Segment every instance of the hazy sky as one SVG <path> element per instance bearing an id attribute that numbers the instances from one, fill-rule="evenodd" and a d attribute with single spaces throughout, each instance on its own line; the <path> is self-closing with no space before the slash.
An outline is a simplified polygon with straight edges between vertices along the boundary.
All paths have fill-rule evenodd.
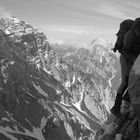
<path id="1" fill-rule="evenodd" d="M 134 19 L 139 16 L 140 10 L 140 0 L 0 0 L 0 16 L 8 16 L 12 15 L 17 17 L 17 18 L 25 20 L 29 23 L 33 24 L 43 30 L 46 34 L 48 39 L 52 41 L 53 40 L 75 41 L 80 42 L 84 42 L 92 40 L 96 38 L 102 38 L 113 41 L 116 39 L 115 34 L 119 27 L 119 23 L 124 19 L 130 18 Z"/>

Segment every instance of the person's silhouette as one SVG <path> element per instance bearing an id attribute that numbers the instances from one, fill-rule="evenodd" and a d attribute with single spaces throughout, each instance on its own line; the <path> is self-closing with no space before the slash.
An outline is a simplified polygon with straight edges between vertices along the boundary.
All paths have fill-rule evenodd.
<path id="1" fill-rule="evenodd" d="M 128 85 L 128 80 L 129 74 L 131 67 L 128 62 L 125 55 L 124 54 L 123 50 L 124 44 L 124 39 L 127 32 L 132 28 L 134 21 L 130 19 L 128 19 L 121 22 L 119 31 L 118 32 L 116 35 L 117 35 L 117 39 L 115 44 L 115 48 L 114 46 L 113 51 L 116 52 L 118 50 L 121 55 L 120 56 L 121 73 L 121 83 L 117 91 L 117 93 L 114 105 L 111 109 L 111 113 L 118 117 L 121 115 L 120 112 L 120 108 L 122 100 L 122 96 Z"/>

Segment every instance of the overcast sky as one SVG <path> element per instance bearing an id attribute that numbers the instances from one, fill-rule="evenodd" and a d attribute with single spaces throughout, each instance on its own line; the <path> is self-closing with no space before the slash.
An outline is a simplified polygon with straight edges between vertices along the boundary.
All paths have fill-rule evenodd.
<path id="1" fill-rule="evenodd" d="M 119 23 L 123 20 L 129 18 L 135 19 L 136 17 L 140 16 L 140 0 L 0 0 L 0 16 L 9 16 L 11 15 L 35 25 L 45 32 L 49 40 L 58 40 L 71 41 L 84 42 L 92 40 L 96 38 L 101 38 L 112 41 L 115 41 L 116 38 L 115 35 L 119 27 Z"/>

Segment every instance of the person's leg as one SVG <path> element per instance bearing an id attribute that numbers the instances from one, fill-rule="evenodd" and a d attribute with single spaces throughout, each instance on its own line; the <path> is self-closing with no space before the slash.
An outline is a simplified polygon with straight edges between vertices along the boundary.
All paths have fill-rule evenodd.
<path id="1" fill-rule="evenodd" d="M 117 116 L 120 116 L 120 109 L 122 98 L 122 96 L 128 85 L 128 80 L 129 70 L 127 62 L 124 56 L 122 54 L 120 57 L 121 72 L 121 79 L 122 77 L 121 81 L 122 80 L 120 85 L 117 91 L 117 93 L 114 105 L 111 109 L 110 111 L 112 111 L 110 112 Z"/>
<path id="2" fill-rule="evenodd" d="M 130 70 L 127 62 L 124 56 L 122 54 L 120 57 L 121 74 L 121 83 L 117 91 L 117 95 L 118 94 L 124 95 L 123 94 L 126 89 L 128 84 L 129 74 Z"/>
<path id="3" fill-rule="evenodd" d="M 140 136 L 140 104 L 132 104 L 133 109 L 136 116 L 138 120 L 139 133 L 139 138 Z"/>

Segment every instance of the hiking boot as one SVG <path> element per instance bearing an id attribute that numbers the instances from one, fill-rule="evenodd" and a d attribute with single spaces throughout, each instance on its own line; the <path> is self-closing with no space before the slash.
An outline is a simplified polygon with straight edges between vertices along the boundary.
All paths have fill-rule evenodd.
<path id="1" fill-rule="evenodd" d="M 122 105 L 121 103 L 120 111 L 122 116 L 126 116 L 130 111 L 130 102 L 128 102 L 124 100 L 122 100 Z"/>

